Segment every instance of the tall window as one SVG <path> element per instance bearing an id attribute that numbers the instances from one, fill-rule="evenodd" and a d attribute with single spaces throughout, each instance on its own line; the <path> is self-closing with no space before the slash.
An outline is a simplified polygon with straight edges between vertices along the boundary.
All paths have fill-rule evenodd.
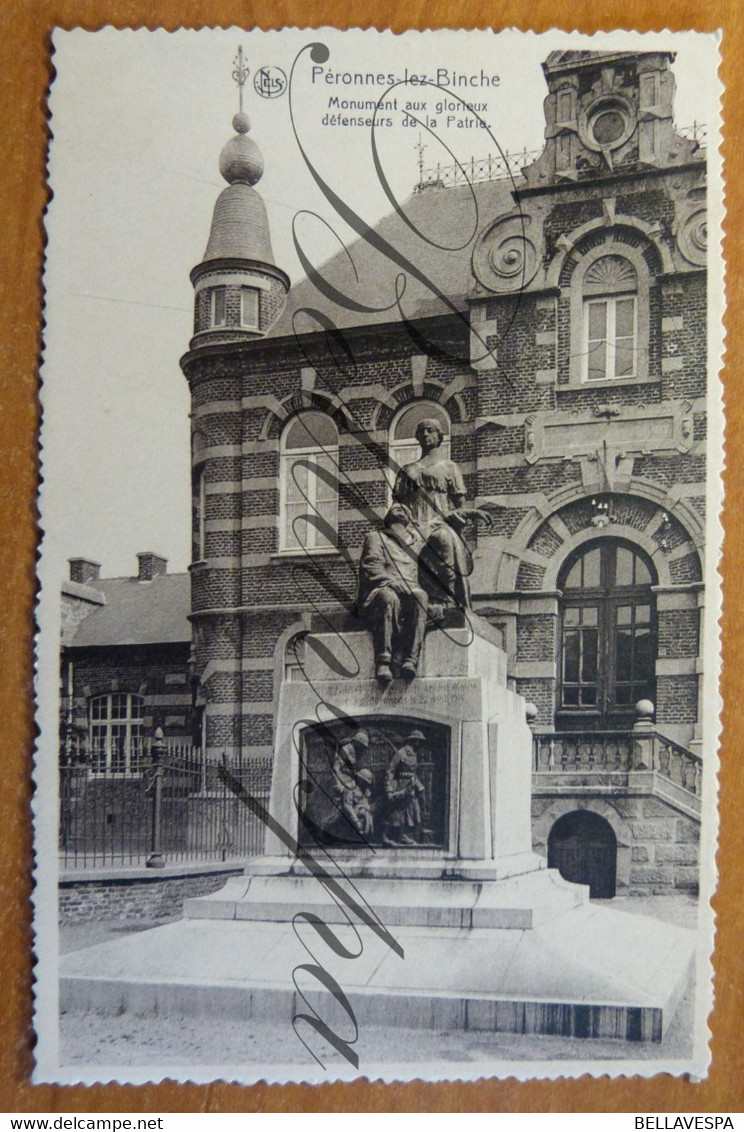
<path id="1" fill-rule="evenodd" d="M 338 433 L 333 419 L 322 412 L 311 411 L 294 418 L 283 433 L 281 443 L 281 534 L 280 549 L 288 551 L 329 549 L 336 545 L 336 532 L 338 512 L 338 498 L 335 484 L 324 479 L 321 473 L 325 472 L 335 479 L 338 475 Z"/>
<path id="2" fill-rule="evenodd" d="M 194 561 L 202 561 L 206 556 L 206 475 L 204 465 L 193 470 L 193 489 L 192 493 L 193 509 L 193 528 L 192 551 Z"/>
<path id="3" fill-rule="evenodd" d="M 133 774 L 139 772 L 142 760 L 142 720 L 143 698 L 138 695 L 117 692 L 96 697 L 90 701 L 90 734 L 91 770 L 95 773 Z"/>
<path id="4" fill-rule="evenodd" d="M 259 292 L 254 288 L 243 286 L 241 289 L 241 323 L 242 327 L 258 328 L 259 324 Z"/>
<path id="5" fill-rule="evenodd" d="M 450 458 L 450 422 L 446 411 L 434 401 L 416 401 L 404 409 L 393 422 L 389 447 L 390 464 L 387 470 L 387 476 L 391 492 L 395 482 L 398 469 L 418 459 L 421 453 L 421 448 L 415 436 L 416 430 L 421 421 L 425 419 L 433 419 L 438 422 L 443 434 L 443 441 L 440 451 L 443 457 Z"/>
<path id="6" fill-rule="evenodd" d="M 585 378 L 587 382 L 631 378 L 638 376 L 637 355 L 638 330 L 637 289 L 637 278 L 634 266 L 624 257 L 612 254 L 596 259 L 585 272 L 583 284 L 583 320 L 584 332 Z"/>
<path id="7" fill-rule="evenodd" d="M 640 699 L 654 697 L 655 637 L 652 585 L 656 582 L 649 560 L 639 551 L 616 540 L 607 539 L 584 547 L 568 561 L 558 587 L 562 588 L 559 719 L 563 715 L 563 725 L 571 727 L 571 720 L 611 728 L 631 721 L 635 703 Z"/>
<path id="8" fill-rule="evenodd" d="M 226 287 L 221 286 L 210 289 L 210 325 L 213 327 L 225 326 L 227 321 L 226 308 Z"/>

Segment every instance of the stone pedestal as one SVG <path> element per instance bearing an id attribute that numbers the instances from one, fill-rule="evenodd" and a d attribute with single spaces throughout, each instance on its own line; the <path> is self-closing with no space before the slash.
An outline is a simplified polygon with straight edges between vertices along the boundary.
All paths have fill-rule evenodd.
<path id="1" fill-rule="evenodd" d="M 475 629 L 438 630 L 426 636 L 419 676 L 409 685 L 398 679 L 383 689 L 374 677 L 372 646 L 366 633 L 323 634 L 306 641 L 303 676 L 286 680 L 280 689 L 270 813 L 286 835 L 268 834 L 267 856 L 247 863 L 244 876 L 231 879 L 219 893 L 186 901 L 184 921 L 62 958 L 62 1003 L 70 1008 L 251 1016 L 287 1022 L 288 1045 L 292 1043 L 292 1019 L 309 1006 L 330 1023 L 337 1016 L 340 987 L 358 1024 L 660 1040 L 689 984 L 695 934 L 667 924 L 589 904 L 588 888 L 566 882 L 531 851 L 530 810 L 532 744 L 521 697 L 507 689 L 505 656 L 489 627 L 475 622 Z M 340 741 L 363 727 L 371 737 L 365 754 L 377 829 L 364 843 L 331 842 L 322 831 L 334 799 L 333 762 Z M 425 736 L 419 769 L 425 786 L 421 825 L 413 844 L 384 846 L 379 825 L 385 821 L 385 776 L 389 758 L 413 728 Z M 298 972 L 308 972 L 308 954 L 322 967 L 324 977 L 305 990 L 294 981 Z M 318 720 L 327 725 L 325 767 L 318 755 Z"/>
<path id="2" fill-rule="evenodd" d="M 399 679 L 383 688 L 374 677 L 374 659 L 370 636 L 363 632 L 316 635 L 305 643 L 305 675 L 283 683 L 280 692 L 270 810 L 273 816 L 299 840 L 303 832 L 298 812 L 298 784 L 308 776 L 303 756 L 306 730 L 316 720 L 328 724 L 342 742 L 359 728 L 389 736 L 390 752 L 413 728 L 437 739 L 448 748 L 439 755 L 438 780 L 430 786 L 446 798 L 444 829 L 438 854 L 444 862 L 504 862 L 505 871 L 512 872 L 506 860 L 520 858 L 519 871 L 541 868 L 543 862 L 531 852 L 530 793 L 532 762 L 532 735 L 525 721 L 524 700 L 506 687 L 506 658 L 490 626 L 473 618 L 474 628 L 435 630 L 426 636 L 417 679 L 409 683 Z M 375 772 L 376 825 L 384 821 L 384 766 Z M 399 861 L 404 876 L 410 854 L 426 852 L 409 846 L 385 855 L 389 873 L 390 859 Z M 272 856 L 291 856 L 285 844 L 269 833 L 265 849 Z M 334 847 L 330 852 L 354 859 L 360 851 Z M 331 789 L 330 766 L 320 788 Z"/>

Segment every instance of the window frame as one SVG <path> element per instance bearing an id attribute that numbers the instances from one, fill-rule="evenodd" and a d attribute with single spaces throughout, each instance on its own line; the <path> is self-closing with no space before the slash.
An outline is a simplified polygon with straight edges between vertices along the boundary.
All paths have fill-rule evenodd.
<path id="1" fill-rule="evenodd" d="M 144 744 L 143 716 L 145 703 L 144 697 L 138 693 L 111 691 L 91 697 L 88 702 L 88 734 L 90 758 L 89 773 L 91 777 L 126 778 L 139 777 L 142 773 L 145 753 Z M 115 751 L 114 740 L 123 738 L 123 762 L 115 761 Z M 125 714 L 114 714 L 114 700 L 126 700 Z M 95 707 L 106 702 L 106 713 L 95 717 Z M 105 737 L 99 748 L 100 736 L 96 736 L 96 732 L 102 732 Z M 103 753 L 103 760 L 96 752 L 97 748 Z M 122 735 L 114 735 L 115 730 L 122 730 Z M 136 759 L 131 758 L 134 750 Z"/>
<path id="2" fill-rule="evenodd" d="M 583 296 L 583 354 L 584 362 L 583 379 L 587 384 L 594 385 L 604 381 L 631 381 L 636 379 L 638 367 L 638 313 L 637 292 L 629 291 L 619 291 L 608 295 L 592 294 Z M 616 373 L 618 335 L 617 334 L 617 305 L 621 302 L 633 302 L 632 325 L 632 333 L 621 338 L 630 338 L 633 362 L 632 372 L 621 374 Z M 603 377 L 595 378 L 590 377 L 590 341 L 604 342 L 605 371 Z M 605 305 L 605 338 L 590 339 L 590 307 Z"/>
<path id="3" fill-rule="evenodd" d="M 193 495 L 194 517 L 194 538 L 191 552 L 196 554 L 192 562 L 202 562 L 206 560 L 206 503 L 207 499 L 206 486 L 206 464 L 201 464 L 193 469 L 194 482 Z"/>
<path id="4" fill-rule="evenodd" d="M 210 328 L 220 329 L 227 326 L 227 287 L 223 285 L 214 286 L 209 289 L 209 309 L 210 317 L 209 322 Z M 221 320 L 217 316 L 217 305 L 218 297 L 222 299 L 223 310 Z"/>
<path id="5" fill-rule="evenodd" d="M 623 539 L 611 537 L 582 543 L 566 559 L 559 574 L 558 587 L 560 591 L 557 644 L 555 721 L 563 727 L 582 729 L 591 720 L 610 730 L 616 730 L 618 725 L 615 721 L 608 726 L 608 720 L 626 719 L 629 725 L 635 717 L 634 705 L 641 697 L 654 699 L 658 648 L 658 628 L 654 589 L 658 580 L 653 564 L 642 548 Z M 582 688 L 591 686 L 593 682 L 580 678 L 574 681 L 565 679 L 567 638 L 572 634 L 582 639 L 582 630 L 594 628 L 579 613 L 576 625 L 566 624 L 568 610 L 583 611 L 590 608 L 596 608 L 596 673 L 594 685 L 597 689 L 597 704 L 582 703 Z M 619 607 L 632 608 L 630 627 L 632 640 L 630 680 L 620 670 L 618 641 L 620 624 L 617 614 Z M 582 571 L 578 584 L 569 588 L 565 584 L 577 565 L 595 549 L 599 551 L 597 584 L 588 584 Z M 645 680 L 634 679 L 638 658 L 636 628 L 646 629 L 649 639 L 648 669 Z M 619 551 L 629 551 L 634 560 L 634 575 L 631 582 L 622 584 L 617 581 Z M 565 687 L 577 687 L 577 704 L 565 703 Z M 648 581 L 635 578 L 636 558 L 649 574 Z M 646 623 L 637 622 L 635 611 L 647 605 L 649 609 Z M 628 702 L 619 702 L 618 689 L 630 686 Z M 646 683 L 636 696 L 633 687 Z M 579 664 L 584 655 L 579 645 Z"/>
<path id="6" fill-rule="evenodd" d="M 339 502 L 338 491 L 328 488 L 333 494 L 326 500 L 317 500 L 317 487 L 324 482 L 306 468 L 308 495 L 299 501 L 289 500 L 289 491 L 293 467 L 298 461 L 315 459 L 338 477 L 338 459 L 339 455 L 338 428 L 330 415 L 317 408 L 313 408 L 294 415 L 287 421 L 280 440 L 279 554 L 285 555 L 338 553 L 338 520 Z M 287 448 L 286 442 L 293 424 L 314 413 L 325 417 L 332 423 L 336 433 L 336 444 L 331 446 L 320 444 Z M 303 542 L 290 524 L 289 508 L 294 509 L 304 503 L 317 515 L 321 515 L 335 530 L 336 540 L 332 543 L 325 540 L 323 535 L 314 524 L 305 522 L 304 527 L 308 540 Z M 322 514 L 316 507 L 317 503 L 332 503 L 332 520 Z M 296 543 L 290 538 L 293 533 Z"/>
<path id="7" fill-rule="evenodd" d="M 248 329 L 259 329 L 260 321 L 260 292 L 257 288 L 246 285 L 241 285 L 240 292 L 240 327 Z M 245 318 L 245 300 L 249 295 L 254 309 L 250 321 Z"/>
<path id="8" fill-rule="evenodd" d="M 655 281 L 644 258 L 642 248 L 619 242 L 611 237 L 585 253 L 578 261 L 564 292 L 569 301 L 570 335 L 571 345 L 569 363 L 568 387 L 594 389 L 659 380 L 661 375 L 649 375 L 651 303 Z M 612 298 L 619 299 L 635 295 L 634 326 L 635 337 L 634 352 L 635 363 L 633 376 L 625 375 L 588 380 L 588 330 L 587 303 Z M 612 256 L 626 260 L 635 273 L 635 284 L 613 288 L 609 285 L 605 288 L 598 284 L 586 284 L 586 277 L 597 260 Z"/>

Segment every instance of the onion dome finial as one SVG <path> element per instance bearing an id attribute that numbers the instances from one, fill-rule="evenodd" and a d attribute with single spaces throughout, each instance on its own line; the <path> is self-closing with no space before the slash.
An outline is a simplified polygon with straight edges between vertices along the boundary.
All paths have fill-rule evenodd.
<path id="1" fill-rule="evenodd" d="M 245 63 L 242 46 L 239 46 L 234 62 L 232 76 L 238 87 L 239 93 L 239 110 L 231 122 L 237 134 L 223 148 L 219 161 L 220 172 L 229 184 L 240 183 L 255 185 L 263 174 L 264 164 L 262 155 L 256 143 L 247 136 L 250 129 L 250 119 L 243 109 L 243 98 L 244 86 L 249 74 L 249 69 Z"/>

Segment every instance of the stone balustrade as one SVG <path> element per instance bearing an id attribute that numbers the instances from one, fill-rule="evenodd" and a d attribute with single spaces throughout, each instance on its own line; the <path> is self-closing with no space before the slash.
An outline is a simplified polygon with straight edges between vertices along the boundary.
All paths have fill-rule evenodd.
<path id="1" fill-rule="evenodd" d="M 698 797 L 701 791 L 702 765 L 700 757 L 662 734 L 653 727 L 625 731 L 563 732 L 537 733 L 534 738 L 534 771 L 540 773 L 625 773 L 653 771 Z"/>

